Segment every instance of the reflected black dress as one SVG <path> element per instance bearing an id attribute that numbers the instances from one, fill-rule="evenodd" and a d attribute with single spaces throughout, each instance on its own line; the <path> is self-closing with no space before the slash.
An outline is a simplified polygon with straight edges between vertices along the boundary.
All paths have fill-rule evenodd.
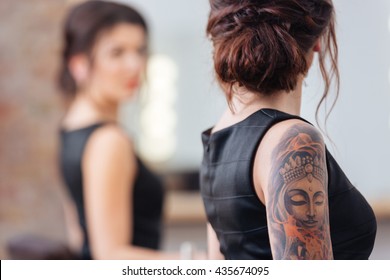
<path id="1" fill-rule="evenodd" d="M 272 259 L 268 232 L 265 206 L 259 199 L 255 191 L 253 180 L 253 167 L 256 151 L 264 135 L 274 124 L 285 120 L 302 118 L 271 109 L 263 109 L 256 112 L 241 122 L 211 134 L 211 129 L 203 132 L 202 137 L 204 152 L 200 175 L 201 192 L 208 219 L 216 233 L 220 243 L 220 250 L 226 259 Z M 360 192 L 353 186 L 329 152 L 326 150 L 328 177 L 329 209 L 331 237 L 334 259 L 368 259 L 373 249 L 376 233 L 376 219 L 372 209 Z"/>
<path id="2" fill-rule="evenodd" d="M 134 185 L 132 206 L 133 204 L 133 239 L 128 242 L 134 245 L 152 249 L 158 249 L 161 237 L 163 197 L 164 194 L 162 182 L 156 175 L 149 171 L 137 156 L 138 171 Z M 88 229 L 86 221 L 83 193 L 83 176 L 81 168 L 82 157 L 87 142 L 92 133 L 104 125 L 104 122 L 79 129 L 68 131 L 61 130 L 60 134 L 61 138 L 60 163 L 62 175 L 68 190 L 76 205 L 84 240 L 81 255 L 83 259 L 92 259 L 88 238 Z"/>

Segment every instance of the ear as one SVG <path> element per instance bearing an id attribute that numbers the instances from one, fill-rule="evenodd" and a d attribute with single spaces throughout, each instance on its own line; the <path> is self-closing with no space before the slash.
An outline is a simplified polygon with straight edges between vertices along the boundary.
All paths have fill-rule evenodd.
<path id="1" fill-rule="evenodd" d="M 320 39 L 318 39 L 313 47 L 313 51 L 316 52 L 320 52 L 321 50 L 321 43 Z"/>
<path id="2" fill-rule="evenodd" d="M 84 54 L 79 54 L 71 57 L 69 61 L 68 66 L 72 76 L 75 80 L 77 85 L 81 85 L 85 83 L 88 77 L 89 73 L 89 61 L 86 55 Z"/>

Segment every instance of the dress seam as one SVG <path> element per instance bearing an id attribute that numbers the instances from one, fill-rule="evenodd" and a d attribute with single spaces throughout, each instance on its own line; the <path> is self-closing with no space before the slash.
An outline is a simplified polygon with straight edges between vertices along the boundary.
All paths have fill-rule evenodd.
<path id="1" fill-rule="evenodd" d="M 226 200 L 231 199 L 240 198 L 255 197 L 255 195 L 251 194 L 249 195 L 245 195 L 233 196 L 229 196 L 216 198 L 211 196 L 203 195 L 201 196 L 204 198 L 210 200 Z"/>
<path id="2" fill-rule="evenodd" d="M 231 234 L 244 234 L 253 232 L 263 230 L 269 228 L 266 226 L 262 226 L 264 227 L 261 227 L 249 230 L 243 231 L 226 231 L 215 229 L 214 228 L 215 232 L 226 235 Z"/>
<path id="3" fill-rule="evenodd" d="M 215 162 L 204 162 L 205 165 L 210 166 L 215 166 L 225 164 L 230 164 L 238 162 L 250 161 L 250 159 L 237 159 L 239 160 L 231 161 Z"/>

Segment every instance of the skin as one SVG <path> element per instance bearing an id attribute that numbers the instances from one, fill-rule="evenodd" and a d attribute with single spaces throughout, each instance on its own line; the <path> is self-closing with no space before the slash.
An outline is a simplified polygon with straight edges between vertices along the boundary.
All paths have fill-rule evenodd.
<path id="1" fill-rule="evenodd" d="M 91 252 L 94 259 L 180 259 L 179 253 L 174 252 L 170 253 L 157 251 L 131 245 L 132 235 L 132 200 L 133 186 L 137 171 L 136 159 L 133 144 L 124 131 L 117 125 L 119 105 L 124 101 L 134 96 L 140 83 L 146 64 L 146 38 L 144 30 L 139 25 L 125 24 L 119 24 L 101 34 L 92 51 L 92 60 L 85 54 L 74 56 L 69 62 L 71 71 L 77 82 L 79 90 L 76 95 L 63 122 L 63 128 L 71 130 L 102 121 L 113 123 L 100 128 L 94 132 L 87 143 L 82 160 L 82 165 L 86 219 L 89 233 Z"/>
<path id="2" fill-rule="evenodd" d="M 94 58 L 93 63 L 89 68 L 90 73 L 87 85 L 90 93 L 95 93 L 94 96 L 103 102 L 109 103 L 113 106 L 134 96 L 140 84 L 142 75 L 146 66 L 147 50 L 145 34 L 141 26 L 126 24 L 119 24 L 111 30 L 104 32 L 97 42 L 92 54 Z"/>
<path id="3" fill-rule="evenodd" d="M 257 152 L 254 170 L 258 172 L 254 174 L 256 190 L 262 202 L 266 205 L 268 226 L 272 253 L 274 259 L 332 259 L 333 257 L 330 235 L 329 218 L 329 208 L 327 198 L 327 172 L 325 158 L 325 146 L 321 135 L 314 127 L 299 120 L 289 120 L 275 125 L 265 136 Z M 319 166 L 324 172 L 324 176 L 320 178 L 308 175 L 293 181 L 285 182 L 280 174 L 281 169 L 290 159 L 291 153 L 299 153 L 308 149 L 320 157 Z M 298 133 L 300 140 L 303 136 L 307 141 L 302 145 L 289 145 L 285 143 L 293 143 L 297 138 Z"/>
<path id="4" fill-rule="evenodd" d="M 298 181 L 291 183 L 288 190 L 286 194 L 287 199 L 286 200 L 288 204 L 287 206 L 287 210 L 291 216 L 293 216 L 296 220 L 303 228 L 308 229 L 317 229 L 321 228 L 324 222 L 324 213 L 325 209 L 324 205 L 325 197 L 326 195 L 324 191 L 325 189 L 322 183 L 317 179 L 315 178 L 310 182 L 306 177 Z"/>
<path id="5" fill-rule="evenodd" d="M 221 252 L 220 251 L 220 245 L 216 234 L 210 223 L 208 223 L 207 226 L 207 233 L 208 255 L 208 259 L 219 260 L 224 260 L 225 258 Z"/>
<path id="6" fill-rule="evenodd" d="M 74 99 L 63 122 L 64 127 L 70 129 L 77 129 L 102 120 L 106 120 L 117 122 L 119 106 L 125 101 L 130 99 L 136 95 L 139 86 L 146 66 L 147 59 L 146 46 L 146 35 L 141 26 L 123 23 L 117 25 L 110 29 L 103 32 L 96 41 L 91 54 L 78 54 L 69 59 L 69 68 L 77 84 L 78 90 Z"/>

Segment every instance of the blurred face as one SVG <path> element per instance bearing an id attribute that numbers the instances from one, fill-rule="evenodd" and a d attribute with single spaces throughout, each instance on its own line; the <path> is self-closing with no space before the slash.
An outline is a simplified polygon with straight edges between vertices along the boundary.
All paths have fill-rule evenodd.
<path id="1" fill-rule="evenodd" d="M 320 181 L 315 178 L 313 178 L 311 182 L 306 177 L 290 184 L 286 193 L 285 202 L 290 215 L 292 215 L 297 221 L 300 226 L 307 229 L 318 229 L 323 225 L 324 221 L 325 196 L 324 187 Z"/>
<path id="2" fill-rule="evenodd" d="M 143 28 L 138 25 L 123 23 L 115 26 L 107 31 L 102 33 L 98 39 L 92 51 L 92 60 L 87 84 L 89 88 L 89 92 L 103 101 L 114 103 L 118 103 L 134 96 L 135 93 L 139 87 L 145 69 L 147 54 L 146 35 Z"/>

